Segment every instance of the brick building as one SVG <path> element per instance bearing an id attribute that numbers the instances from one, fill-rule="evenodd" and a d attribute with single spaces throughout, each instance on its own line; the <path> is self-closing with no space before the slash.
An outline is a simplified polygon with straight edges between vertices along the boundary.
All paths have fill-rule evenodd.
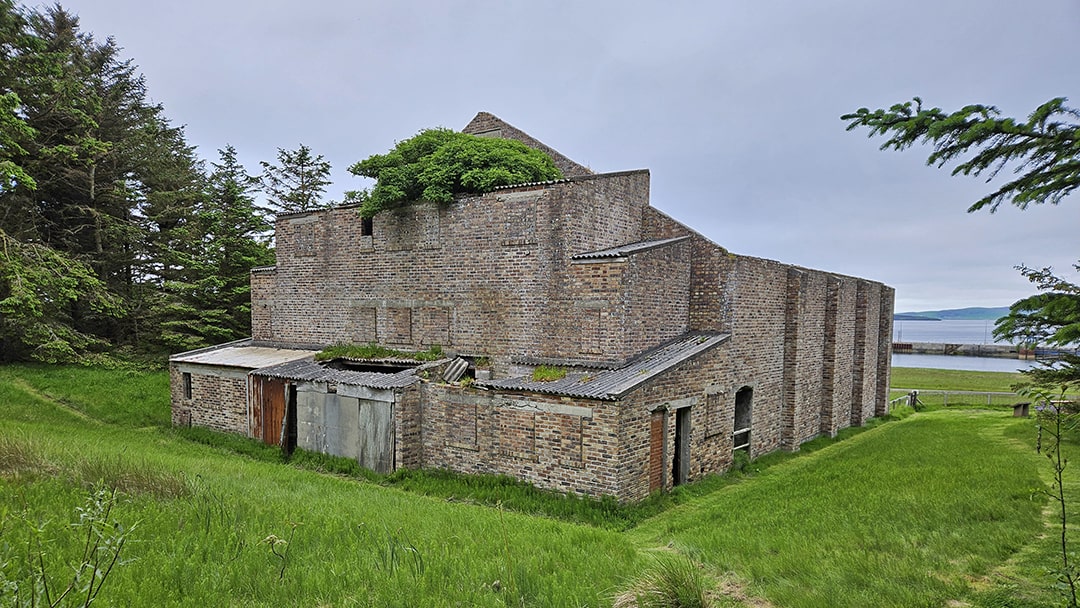
<path id="1" fill-rule="evenodd" d="M 544 487 L 631 500 L 726 469 L 740 448 L 754 456 L 778 449 L 797 450 L 802 442 L 886 413 L 894 290 L 881 283 L 734 254 L 650 206 L 648 170 L 595 174 L 492 115 L 481 112 L 464 130 L 475 135 L 513 138 L 551 154 L 565 179 L 503 188 L 487 194 L 462 197 L 449 204 L 420 203 L 363 220 L 350 206 L 277 217 L 277 266 L 252 270 L 252 339 L 177 355 L 171 359 L 173 422 L 241 433 L 272 443 L 352 457 L 374 470 L 425 467 L 512 475 Z M 404 360 L 313 362 L 313 351 L 338 342 L 373 343 L 405 351 L 441 345 L 448 358 L 425 364 Z M 542 365 L 566 370 L 565 378 L 535 381 L 531 371 Z"/>

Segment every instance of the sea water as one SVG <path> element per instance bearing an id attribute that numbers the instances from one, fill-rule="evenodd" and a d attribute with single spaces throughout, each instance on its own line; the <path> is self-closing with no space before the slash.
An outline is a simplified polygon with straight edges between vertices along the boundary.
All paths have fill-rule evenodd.
<path id="1" fill-rule="evenodd" d="M 1035 367 L 1036 361 L 1004 358 L 943 355 L 915 354 L 892 354 L 892 367 L 912 367 L 955 370 L 978 371 L 1014 372 Z"/>
<path id="2" fill-rule="evenodd" d="M 961 344 L 1009 344 L 1009 341 L 995 341 L 993 334 L 994 320 L 972 320 L 908 321 L 893 320 L 893 342 L 910 342 Z M 893 354 L 892 365 L 896 367 L 915 367 L 957 370 L 1014 372 L 1035 367 L 1035 361 L 1002 358 L 916 354 Z"/>
<path id="3" fill-rule="evenodd" d="M 995 322 L 991 320 L 953 320 L 929 321 L 893 320 L 893 342 L 913 342 L 963 344 L 1009 344 L 1009 341 L 995 341 L 993 331 Z"/>

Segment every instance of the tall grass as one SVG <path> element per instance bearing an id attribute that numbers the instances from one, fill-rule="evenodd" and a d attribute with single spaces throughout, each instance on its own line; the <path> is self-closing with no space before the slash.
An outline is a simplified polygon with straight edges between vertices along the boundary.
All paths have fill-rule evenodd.
<path id="1" fill-rule="evenodd" d="M 904 606 L 943 605 L 968 593 L 968 579 L 988 573 L 1041 531 L 1041 510 L 1045 501 L 1032 496 L 1031 489 L 1039 485 L 1038 458 L 1023 446 L 994 438 L 1017 426 L 1031 427 L 1029 422 L 998 414 L 957 411 L 921 414 L 898 424 L 881 427 L 766 472 L 749 484 L 736 485 L 652 520 L 633 533 L 641 544 L 672 545 L 719 570 L 738 572 L 756 592 L 785 607 Z"/>
<path id="2" fill-rule="evenodd" d="M 22 566 L 30 537 L 38 534 L 50 557 L 50 575 L 58 575 L 81 559 L 70 526 L 43 524 L 68 521 L 85 496 L 84 475 L 122 480 L 135 469 L 148 477 L 187 479 L 187 493 L 166 497 L 150 492 L 121 489 L 112 517 L 126 525 L 135 525 L 121 565 L 116 566 L 97 601 L 103 605 L 242 606 L 318 605 L 367 606 L 600 606 L 625 573 L 638 568 L 637 550 L 622 536 L 613 532 L 407 494 L 400 491 L 234 455 L 219 448 L 193 443 L 168 430 L 147 431 L 89 422 L 85 417 L 72 416 L 69 406 L 41 398 L 42 391 L 11 390 L 13 400 L 0 405 L 0 436 L 21 464 L 0 470 L 0 564 L 9 569 Z"/>
<path id="3" fill-rule="evenodd" d="M 152 409 L 168 403 L 163 377 L 136 379 L 149 394 L 123 388 L 125 373 L 95 371 L 97 378 L 43 368 L 0 367 L 0 559 L 9 569 L 23 563 L 19 550 L 37 529 L 58 573 L 80 558 L 70 526 L 43 524 L 69 521 L 93 483 L 138 472 L 147 479 L 184 481 L 183 492 L 159 492 L 148 481 L 119 489 L 111 518 L 135 529 L 125 550 L 125 562 L 113 571 L 98 600 L 102 605 L 547 606 L 610 606 L 617 596 L 657 573 L 656 548 L 701 578 L 667 587 L 699 589 L 715 605 L 777 606 L 942 606 L 951 601 L 978 606 L 1049 606 L 1056 600 L 1039 568 L 1054 558 L 1054 542 L 1042 539 L 1044 501 L 1030 491 L 1047 484 L 1042 459 L 1033 454 L 1033 423 L 1000 412 L 948 411 L 914 414 L 900 408 L 895 422 L 842 431 L 840 441 L 825 437 L 803 445 L 798 454 L 775 453 L 753 461 L 728 476 L 715 476 L 636 506 L 590 504 L 589 527 L 528 514 L 549 512 L 551 501 L 576 499 L 535 495 L 511 480 L 404 473 L 365 484 L 314 456 L 306 466 L 339 474 L 326 476 L 281 463 L 279 452 L 251 448 L 247 458 L 219 445 L 213 434 L 200 439 L 167 429 L 167 419 L 146 429 L 136 403 Z M 720 598 L 715 582 L 738 580 L 739 593 Z M 1076 481 L 1070 478 L 1067 493 L 1080 498 Z M 519 513 L 509 511 L 515 495 L 520 493 Z M 103 387 L 114 385 L 118 407 Z M 1080 458 L 1080 447 L 1070 444 L 1071 456 Z"/>

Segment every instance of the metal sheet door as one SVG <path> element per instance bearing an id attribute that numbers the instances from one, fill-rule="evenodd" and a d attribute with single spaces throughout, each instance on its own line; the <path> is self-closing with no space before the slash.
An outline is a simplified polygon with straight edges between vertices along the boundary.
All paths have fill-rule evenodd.
<path id="1" fill-rule="evenodd" d="M 252 402 L 252 437 L 259 439 L 269 445 L 280 445 L 283 425 L 285 417 L 286 389 L 286 383 L 282 379 L 253 375 L 251 379 L 253 397 Z"/>
<path id="2" fill-rule="evenodd" d="M 359 399 L 359 407 L 358 428 L 359 432 L 358 461 L 361 466 L 384 474 L 392 472 L 393 468 L 394 441 L 393 424 L 393 404 L 389 402 Z"/>

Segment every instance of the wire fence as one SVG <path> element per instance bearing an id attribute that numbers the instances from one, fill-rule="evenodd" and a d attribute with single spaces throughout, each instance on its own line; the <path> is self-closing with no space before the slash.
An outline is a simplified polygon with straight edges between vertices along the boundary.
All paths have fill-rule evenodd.
<path id="1" fill-rule="evenodd" d="M 1023 396 L 1013 392 L 993 392 L 895 388 L 890 390 L 890 405 L 916 405 L 916 397 L 919 405 L 932 406 L 958 406 L 962 405 L 975 406 L 1014 406 L 1018 404 L 1033 401 L 1030 397 Z"/>

